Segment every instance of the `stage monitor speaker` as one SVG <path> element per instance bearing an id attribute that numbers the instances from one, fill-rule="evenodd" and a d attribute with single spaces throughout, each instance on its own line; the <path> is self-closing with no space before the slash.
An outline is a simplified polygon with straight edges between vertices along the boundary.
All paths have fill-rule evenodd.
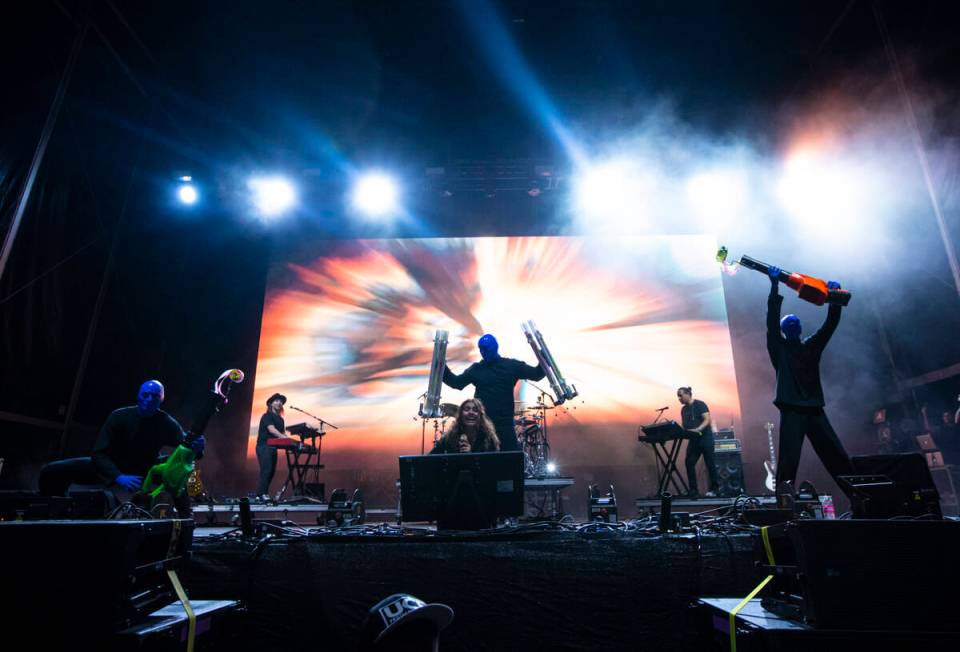
<path id="1" fill-rule="evenodd" d="M 8 490 L 0 492 L 0 521 L 31 521 L 53 519 L 68 519 L 75 518 L 75 501 L 70 498 L 51 496 L 42 496 L 35 492 L 29 491 Z"/>
<path id="2" fill-rule="evenodd" d="M 960 621 L 953 596 L 960 581 L 960 566 L 955 559 L 960 546 L 960 523 L 949 521 L 875 520 L 796 520 L 786 525 L 786 532 L 795 552 L 803 598 L 804 615 L 818 628 L 867 629 L 912 631 L 960 631 Z M 792 564 L 788 553 L 776 558 L 777 564 Z"/>
<path id="3" fill-rule="evenodd" d="M 918 453 L 885 455 L 853 456 L 851 460 L 855 476 L 839 476 L 840 486 L 854 487 L 851 498 L 854 516 L 858 518 L 891 518 L 897 516 L 918 516 L 931 515 L 938 518 L 942 517 L 939 494 L 924 457 Z M 882 487 L 880 483 L 872 481 L 858 485 L 857 477 L 884 476 L 892 482 L 892 487 Z"/>
<path id="4" fill-rule="evenodd" d="M 744 478 L 742 460 L 740 451 L 719 451 L 714 454 L 717 467 L 719 496 L 734 497 L 744 492 Z"/>
<path id="5" fill-rule="evenodd" d="M 17 595 L 5 604 L 3 622 L 29 633 L 30 646 L 39 649 L 55 649 L 60 636 L 101 644 L 115 632 L 141 621 L 154 610 L 177 600 L 166 571 L 180 569 L 191 551 L 194 522 L 189 520 L 66 520 L 62 521 L 29 521 L 0 523 L 0 534 L 5 560 L 3 584 Z"/>
<path id="6" fill-rule="evenodd" d="M 101 489 L 92 490 L 74 490 L 69 493 L 70 498 L 74 500 L 75 505 L 74 512 L 74 518 L 81 519 L 101 519 L 106 517 L 120 505 L 113 492 Z"/>

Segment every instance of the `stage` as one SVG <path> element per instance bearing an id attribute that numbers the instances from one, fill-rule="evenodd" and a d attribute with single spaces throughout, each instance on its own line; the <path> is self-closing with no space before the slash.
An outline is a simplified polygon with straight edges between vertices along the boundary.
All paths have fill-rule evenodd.
<path id="1" fill-rule="evenodd" d="M 743 531 L 658 535 L 647 527 L 543 524 L 466 534 L 441 534 L 418 528 L 401 529 L 384 524 L 309 535 L 277 530 L 268 538 L 244 539 L 236 535 L 196 536 L 191 564 L 182 577 L 193 599 L 241 599 L 248 612 L 246 640 L 251 650 L 281 650 L 354 649 L 368 609 L 386 596 L 403 591 L 426 601 L 448 604 L 456 616 L 440 638 L 442 650 L 582 649 L 629 650 L 651 646 L 684 649 L 694 644 L 698 637 L 690 605 L 700 596 L 745 595 L 759 580 L 753 537 Z"/>
<path id="2" fill-rule="evenodd" d="M 192 520 L 13 521 L 0 523 L 0 536 L 11 559 L 10 579 L 22 598 L 8 611 L 12 622 L 31 623 L 37 643 L 56 641 L 81 630 L 121 649 L 133 649 L 149 638 L 161 649 L 177 649 L 187 624 L 179 604 L 179 581 L 198 615 L 196 635 L 204 637 L 200 649 L 263 650 L 355 650 L 365 637 L 363 624 L 370 607 L 397 592 L 451 607 L 456 617 L 439 637 L 442 650 L 540 650 L 728 649 L 729 623 L 734 623 L 744 649 L 787 649 L 783 645 L 842 639 L 850 649 L 877 649 L 877 643 L 908 640 L 914 635 L 938 644 L 958 641 L 960 626 L 950 596 L 960 577 L 954 558 L 960 542 L 960 523 L 952 519 L 921 518 L 817 520 L 801 516 L 763 528 L 745 524 L 765 514 L 776 518 L 779 510 L 755 509 L 741 503 L 720 513 L 702 512 L 674 522 L 673 531 L 661 532 L 658 516 L 611 523 L 577 523 L 571 520 L 528 522 L 479 531 L 437 531 L 431 524 L 369 524 L 310 528 L 273 520 L 254 521 L 247 530 L 222 527 L 195 528 Z M 53 616 L 62 627 L 37 630 Z"/>
<path id="3" fill-rule="evenodd" d="M 192 561 L 183 578 L 194 599 L 240 599 L 246 610 L 243 639 L 250 650 L 355 649 L 368 608 L 390 594 L 406 592 L 427 602 L 445 603 L 456 612 L 453 622 L 440 636 L 443 650 L 542 650 L 728 649 L 732 611 L 743 650 L 808 649 L 802 642 L 843 641 L 846 649 L 893 649 L 906 640 L 924 640 L 943 650 L 960 640 L 960 620 L 953 612 L 949 596 L 958 579 L 953 557 L 960 537 L 960 524 L 953 520 L 798 520 L 767 528 L 746 526 L 736 509 L 724 515 L 696 514 L 682 533 L 659 533 L 656 517 L 611 524 L 546 522 L 474 532 L 438 532 L 429 527 L 397 527 L 386 524 L 310 530 L 266 526 L 256 537 L 244 538 L 237 531 L 195 536 Z M 796 621 L 765 609 L 759 599 L 799 600 Z M 755 598 L 740 615 L 738 607 L 748 596 Z"/>

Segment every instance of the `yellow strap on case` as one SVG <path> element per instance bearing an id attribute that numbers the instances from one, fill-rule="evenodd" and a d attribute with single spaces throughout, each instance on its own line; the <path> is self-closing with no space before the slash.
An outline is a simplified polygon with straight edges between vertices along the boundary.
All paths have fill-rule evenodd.
<path id="1" fill-rule="evenodd" d="M 774 575 L 769 575 L 742 600 L 730 613 L 729 619 L 730 635 L 730 646 L 731 652 L 736 652 L 736 626 L 735 621 L 738 613 L 773 579 Z"/>
<path id="2" fill-rule="evenodd" d="M 187 652 L 193 652 L 196 629 L 196 616 L 176 573 L 174 570 L 168 570 L 167 573 L 177 595 L 180 600 L 188 619 L 188 627 Z"/>

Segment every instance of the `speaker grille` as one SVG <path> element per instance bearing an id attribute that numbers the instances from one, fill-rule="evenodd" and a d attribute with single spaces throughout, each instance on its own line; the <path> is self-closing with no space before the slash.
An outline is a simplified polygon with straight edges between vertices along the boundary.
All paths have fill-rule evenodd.
<path id="1" fill-rule="evenodd" d="M 723 496 L 735 496 L 740 494 L 744 487 L 741 455 L 739 451 L 723 451 L 715 454 L 719 484 L 719 493 Z"/>

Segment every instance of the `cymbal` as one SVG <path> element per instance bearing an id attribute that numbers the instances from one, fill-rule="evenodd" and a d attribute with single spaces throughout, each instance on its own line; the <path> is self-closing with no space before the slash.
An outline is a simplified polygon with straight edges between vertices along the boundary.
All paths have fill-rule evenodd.
<path id="1" fill-rule="evenodd" d="M 451 417 L 456 416 L 459 408 L 456 404 L 448 403 L 441 403 L 439 407 L 442 416 L 447 417 Z"/>

